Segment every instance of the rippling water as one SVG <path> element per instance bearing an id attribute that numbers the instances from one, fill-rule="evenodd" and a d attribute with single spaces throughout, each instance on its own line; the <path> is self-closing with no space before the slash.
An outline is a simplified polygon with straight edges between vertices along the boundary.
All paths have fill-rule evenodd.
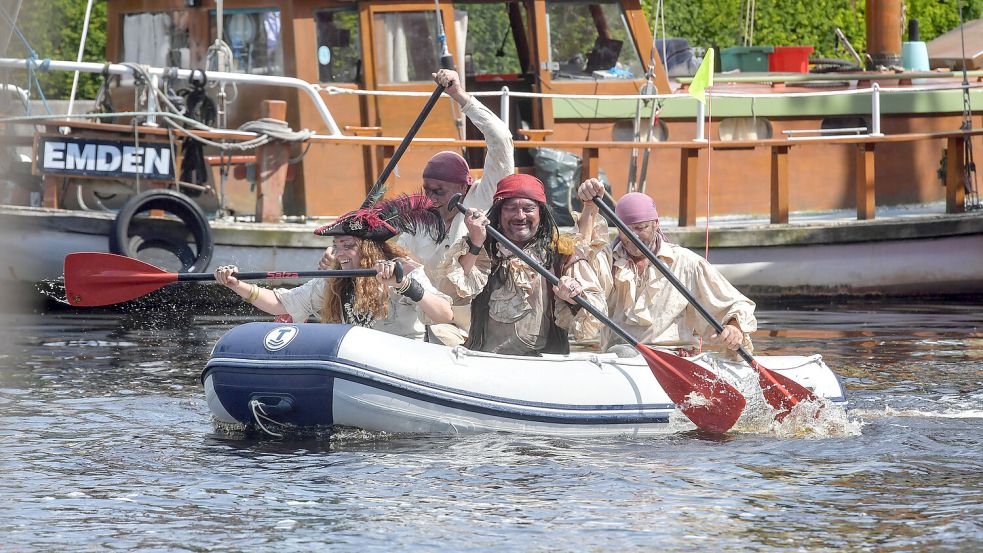
<path id="1" fill-rule="evenodd" d="M 714 440 L 693 432 L 646 439 L 555 439 L 506 435 L 404 437 L 347 432 L 330 439 L 286 442 L 221 434 L 212 425 L 197 376 L 215 340 L 237 320 L 147 310 L 123 315 L 59 312 L 37 315 L 8 315 L 1 323 L 0 393 L 2 456 L 0 550 L 286 550 L 413 550 L 920 551 L 983 550 L 983 300 L 973 305 L 830 305 L 786 311 L 761 311 L 757 351 L 770 354 L 821 354 L 844 380 L 852 407 L 848 414 L 859 433 L 794 437 L 738 431 Z"/>

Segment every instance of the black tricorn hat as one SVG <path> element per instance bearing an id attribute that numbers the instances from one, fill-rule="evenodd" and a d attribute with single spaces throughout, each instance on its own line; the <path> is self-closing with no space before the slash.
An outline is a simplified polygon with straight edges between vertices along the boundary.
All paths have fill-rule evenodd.
<path id="1" fill-rule="evenodd" d="M 404 232 L 413 235 L 424 231 L 438 243 L 444 239 L 446 232 L 439 208 L 425 195 L 417 193 L 408 195 L 402 195 L 369 207 L 364 206 L 355 211 L 347 213 L 331 224 L 320 227 L 313 232 L 317 235 L 326 236 L 353 236 L 358 238 L 382 242 L 390 239 Z"/>

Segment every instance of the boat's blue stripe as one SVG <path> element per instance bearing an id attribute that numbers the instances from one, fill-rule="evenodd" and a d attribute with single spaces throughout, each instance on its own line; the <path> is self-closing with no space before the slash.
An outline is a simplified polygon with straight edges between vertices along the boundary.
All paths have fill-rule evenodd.
<path id="1" fill-rule="evenodd" d="M 561 404 L 516 400 L 439 386 L 394 374 L 372 367 L 350 362 L 349 367 L 384 375 L 407 385 L 403 386 L 356 374 L 345 370 L 349 365 L 326 361 L 291 361 L 289 365 L 266 361 L 260 363 L 234 359 L 213 358 L 207 364 L 202 376 L 203 381 L 209 372 L 220 367 L 224 369 L 253 369 L 260 367 L 280 366 L 293 369 L 309 369 L 323 371 L 333 377 L 388 391 L 400 396 L 465 411 L 512 419 L 559 424 L 642 424 L 667 423 L 669 418 L 667 412 L 676 408 L 673 403 L 661 404 L 583 405 Z M 514 407 L 493 407 L 471 402 L 437 396 L 419 389 L 431 389 L 481 400 L 503 403 Z M 543 413 L 544 409 L 571 411 L 571 413 Z M 645 411 L 662 411 L 658 414 L 646 414 Z M 634 411 L 631 413 L 617 413 L 616 411 Z"/>

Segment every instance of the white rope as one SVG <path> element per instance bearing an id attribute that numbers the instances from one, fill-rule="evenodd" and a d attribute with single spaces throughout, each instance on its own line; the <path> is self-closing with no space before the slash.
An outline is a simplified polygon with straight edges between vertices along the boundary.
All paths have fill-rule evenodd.
<path id="1" fill-rule="evenodd" d="M 274 432 L 264 425 L 263 420 L 271 424 L 283 426 L 283 424 L 271 418 L 265 413 L 264 406 L 260 401 L 254 399 L 249 402 L 249 405 L 255 421 L 262 431 L 263 431 L 269 435 L 278 438 L 283 437 L 283 433 Z"/>
<path id="2" fill-rule="evenodd" d="M 614 100 L 634 100 L 689 99 L 689 96 L 680 94 L 630 95 L 604 95 L 521 92 L 509 90 L 509 97 L 564 99 L 579 99 L 605 101 Z M 748 98 L 793 98 L 867 94 L 873 94 L 873 87 L 859 89 L 828 91 L 773 93 L 756 93 L 715 92 L 715 97 Z M 320 90 L 330 95 L 341 94 L 372 96 L 428 97 L 433 93 L 425 92 L 412 92 L 357 90 L 324 85 Z M 880 88 L 880 94 L 910 94 L 928 91 L 962 90 L 962 85 L 923 85 L 916 88 Z M 485 91 L 468 93 L 473 96 L 484 97 L 500 97 L 503 93 L 499 91 Z M 969 85 L 972 88 L 983 88 L 983 82 Z"/>

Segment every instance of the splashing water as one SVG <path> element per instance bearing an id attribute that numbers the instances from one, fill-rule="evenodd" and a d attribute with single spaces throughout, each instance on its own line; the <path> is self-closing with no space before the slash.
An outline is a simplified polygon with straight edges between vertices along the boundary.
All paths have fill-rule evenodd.
<path id="1" fill-rule="evenodd" d="M 43 295 L 59 303 L 66 305 L 72 305 L 68 302 L 65 287 L 64 276 L 53 279 L 47 279 L 40 281 L 35 284 L 35 288 Z"/>
<path id="2" fill-rule="evenodd" d="M 776 419 L 777 410 L 767 403 L 760 388 L 755 386 L 752 393 L 747 393 L 747 386 L 744 391 L 747 399 L 747 406 L 732 431 L 746 433 L 770 434 L 780 438 L 807 438 L 820 439 L 860 435 L 863 424 L 859 419 L 851 419 L 843 406 L 819 397 L 816 401 L 801 401 L 780 421 Z"/>

